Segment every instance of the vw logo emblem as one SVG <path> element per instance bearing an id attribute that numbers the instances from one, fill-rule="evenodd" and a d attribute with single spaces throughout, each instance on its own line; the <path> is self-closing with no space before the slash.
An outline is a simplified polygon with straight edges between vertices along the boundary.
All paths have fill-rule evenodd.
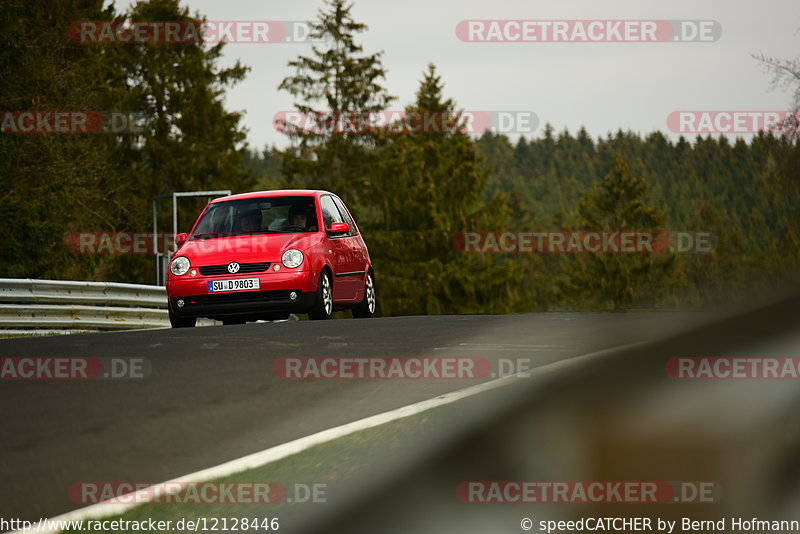
<path id="1" fill-rule="evenodd" d="M 228 264 L 227 268 L 228 272 L 232 274 L 237 273 L 240 269 L 240 264 L 237 262 L 232 262 Z"/>

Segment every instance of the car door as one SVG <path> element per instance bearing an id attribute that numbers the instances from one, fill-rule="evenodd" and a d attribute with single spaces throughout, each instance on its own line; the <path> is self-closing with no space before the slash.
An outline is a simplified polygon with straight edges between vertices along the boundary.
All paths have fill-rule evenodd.
<path id="1" fill-rule="evenodd" d="M 352 251 L 348 242 L 349 234 L 332 234 L 328 231 L 333 223 L 340 222 L 345 222 L 331 195 L 323 195 L 320 199 L 320 206 L 323 218 L 323 223 L 327 236 L 332 257 L 331 261 L 333 268 L 333 297 L 335 301 L 352 300 L 356 297 L 357 288 L 353 281 L 350 271 L 352 264 Z"/>
<path id="2" fill-rule="evenodd" d="M 350 253 L 348 272 L 352 275 L 348 277 L 348 282 L 353 284 L 354 297 L 357 301 L 363 295 L 365 284 L 365 278 L 368 256 L 365 244 L 358 234 L 357 227 L 350 214 L 339 197 L 333 196 L 334 202 L 339 210 L 344 221 L 350 227 L 350 231 L 344 240 Z"/>

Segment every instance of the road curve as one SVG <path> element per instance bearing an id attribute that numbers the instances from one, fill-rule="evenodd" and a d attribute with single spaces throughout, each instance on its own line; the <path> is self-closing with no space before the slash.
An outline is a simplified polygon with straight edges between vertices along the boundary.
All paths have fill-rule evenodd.
<path id="1" fill-rule="evenodd" d="M 664 313 L 594 314 L 590 313 L 499 316 L 455 316 L 409 317 L 313 322 L 308 321 L 174 330 L 159 330 L 0 340 L 0 357 L 52 356 L 146 358 L 152 370 L 147 378 L 122 380 L 0 380 L 0 425 L 4 437 L 0 443 L 0 516 L 31 520 L 53 516 L 79 507 L 68 499 L 67 488 L 78 481 L 122 481 L 155 482 L 171 479 L 323 430 L 472 385 L 481 380 L 282 380 L 273 374 L 275 358 L 323 356 L 464 356 L 488 358 L 496 371 L 499 359 L 529 359 L 534 367 L 593 351 L 649 339 L 687 322 L 686 314 Z"/>

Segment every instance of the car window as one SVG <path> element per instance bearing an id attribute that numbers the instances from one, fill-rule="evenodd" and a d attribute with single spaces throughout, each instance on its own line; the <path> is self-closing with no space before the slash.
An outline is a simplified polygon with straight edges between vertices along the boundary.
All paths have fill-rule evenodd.
<path id="1" fill-rule="evenodd" d="M 329 229 L 331 225 L 336 222 L 345 222 L 340 214 L 338 209 L 333 201 L 332 197 L 326 195 L 321 198 L 321 206 L 323 218 L 323 221 L 325 229 Z"/>
<path id="2" fill-rule="evenodd" d="M 339 211 L 343 220 L 343 222 L 347 223 L 350 228 L 348 235 L 352 236 L 356 235 L 356 229 L 350 216 L 347 210 L 343 204 L 341 200 L 335 197 L 331 197 Z"/>
<path id="3" fill-rule="evenodd" d="M 267 232 L 300 232 L 317 231 L 314 197 L 288 197 L 268 197 L 237 200 L 219 202 L 211 205 L 201 218 L 193 233 L 192 239 L 200 239 Z M 292 225 L 290 221 L 293 215 L 302 215 L 301 224 Z"/>

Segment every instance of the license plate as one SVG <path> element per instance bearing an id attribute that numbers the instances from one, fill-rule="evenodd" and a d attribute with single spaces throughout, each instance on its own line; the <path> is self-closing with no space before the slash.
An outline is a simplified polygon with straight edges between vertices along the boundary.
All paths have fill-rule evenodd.
<path id="1" fill-rule="evenodd" d="M 231 291 L 254 290 L 260 289 L 260 282 L 259 278 L 245 278 L 239 279 L 216 280 L 208 282 L 208 289 L 209 293 L 214 292 Z"/>

